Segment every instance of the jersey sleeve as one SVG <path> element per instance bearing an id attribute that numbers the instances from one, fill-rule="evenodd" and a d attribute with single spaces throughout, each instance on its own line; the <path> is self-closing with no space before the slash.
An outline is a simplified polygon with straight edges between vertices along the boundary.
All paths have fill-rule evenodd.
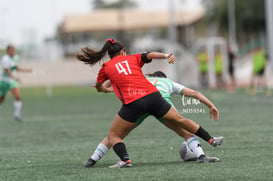
<path id="1" fill-rule="evenodd" d="M 176 94 L 181 94 L 182 90 L 186 87 L 182 85 L 175 82 L 173 82 L 174 88 L 174 89 L 173 93 Z"/>
<path id="2" fill-rule="evenodd" d="M 97 79 L 98 82 L 102 83 L 107 80 L 108 80 L 108 77 L 105 72 L 105 66 L 103 63 L 103 65 L 99 71 Z"/>
<path id="3" fill-rule="evenodd" d="M 145 63 L 149 63 L 153 60 L 152 59 L 148 59 L 147 57 L 147 53 L 149 52 L 147 52 L 140 54 L 136 54 L 135 56 L 137 59 L 140 66 L 140 68 L 141 66 L 142 68 Z"/>
<path id="4" fill-rule="evenodd" d="M 10 68 L 10 62 L 8 57 L 6 56 L 4 56 L 2 60 L 2 65 L 4 69 Z"/>
<path id="5" fill-rule="evenodd" d="M 148 59 L 147 54 L 150 52 L 144 52 L 146 53 L 142 53 L 141 56 L 141 60 L 145 63 L 149 63 L 153 60 L 152 59 Z"/>

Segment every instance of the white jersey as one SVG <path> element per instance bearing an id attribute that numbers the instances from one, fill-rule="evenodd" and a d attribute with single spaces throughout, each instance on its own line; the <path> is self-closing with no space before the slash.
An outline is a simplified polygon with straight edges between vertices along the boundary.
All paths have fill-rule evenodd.
<path id="1" fill-rule="evenodd" d="M 2 59 L 2 73 L 0 79 L 0 80 L 9 82 L 13 81 L 13 79 L 7 75 L 6 71 L 4 70 L 9 68 L 10 69 L 12 74 L 15 75 L 17 67 L 18 61 L 18 56 L 16 55 L 13 57 L 8 56 L 10 55 L 4 55 Z"/>
<path id="2" fill-rule="evenodd" d="M 170 80 L 171 79 L 166 78 L 152 77 L 146 77 L 159 91 L 164 99 L 171 103 L 171 95 L 173 94 L 177 94 L 181 95 L 182 90 L 186 87 L 182 85 Z"/>

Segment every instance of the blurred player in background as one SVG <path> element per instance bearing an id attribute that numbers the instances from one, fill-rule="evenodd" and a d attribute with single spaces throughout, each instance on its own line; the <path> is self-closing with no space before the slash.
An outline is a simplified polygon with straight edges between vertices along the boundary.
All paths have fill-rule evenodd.
<path id="1" fill-rule="evenodd" d="M 236 80 L 234 74 L 234 61 L 236 57 L 232 50 L 230 46 L 229 45 L 227 49 L 228 57 L 228 70 L 230 78 L 230 86 L 228 91 L 231 93 L 234 92 L 236 85 Z"/>
<path id="2" fill-rule="evenodd" d="M 22 104 L 19 87 L 20 79 L 14 75 L 16 71 L 21 72 L 31 72 L 31 69 L 23 68 L 19 67 L 18 64 L 18 57 L 16 54 L 15 47 L 12 45 L 8 45 L 6 51 L 6 55 L 3 56 L 2 61 L 2 73 L 0 79 L 0 105 L 2 104 L 8 91 L 12 91 L 11 92 L 14 98 L 14 116 L 15 120 L 20 121 L 22 120 L 21 114 Z"/>
<path id="3" fill-rule="evenodd" d="M 264 49 L 260 47 L 259 47 L 254 50 L 252 62 L 253 64 L 253 74 L 251 80 L 251 88 L 252 86 L 251 94 L 254 95 L 257 93 L 257 89 L 267 89 L 267 91 L 266 93 L 268 96 L 271 95 L 271 91 L 269 90 L 267 86 L 267 82 L 265 72 L 267 64 L 267 56 Z"/>
<path id="4" fill-rule="evenodd" d="M 175 108 L 174 104 L 171 101 L 171 95 L 173 94 L 182 95 L 195 98 L 199 100 L 207 106 L 210 110 L 210 116 L 212 116 L 211 112 L 215 111 L 218 112 L 217 108 L 202 94 L 200 92 L 187 88 L 182 85 L 172 81 L 169 79 L 167 77 L 164 73 L 160 71 L 153 72 L 155 73 L 145 75 L 147 76 L 145 77 L 157 88 L 164 99 Z M 169 125 L 167 121 L 165 121 L 161 118 L 157 119 L 163 124 L 176 132 L 177 134 L 185 139 L 183 146 L 188 147 L 193 154 L 189 157 L 184 157 L 181 154 L 181 158 L 185 161 L 194 161 L 196 160 L 201 163 L 216 162 L 220 161 L 220 159 L 213 157 L 207 157 L 205 154 L 197 137 L 191 133 L 182 128 L 176 127 Z M 91 156 L 84 164 L 85 167 L 93 167 L 96 163 L 98 161 L 104 156 L 111 147 L 107 136 L 102 141 L 97 147 L 94 152 Z M 151 115 L 148 113 L 142 116 L 136 121 L 139 126 L 143 121 L 147 117 Z M 111 91 L 110 87 L 112 86 L 110 81 L 105 84 L 109 91 Z"/>
<path id="5" fill-rule="evenodd" d="M 224 88 L 225 86 L 223 78 L 223 70 L 224 60 L 222 54 L 220 50 L 220 48 L 217 48 L 215 53 L 214 60 L 214 65 L 216 77 L 216 88 Z"/>
<path id="6" fill-rule="evenodd" d="M 200 78 L 200 83 L 202 88 L 208 88 L 208 68 L 209 70 L 208 65 L 208 54 L 205 50 L 205 48 L 202 48 L 198 53 L 196 57 L 197 62 L 198 62 Z"/>

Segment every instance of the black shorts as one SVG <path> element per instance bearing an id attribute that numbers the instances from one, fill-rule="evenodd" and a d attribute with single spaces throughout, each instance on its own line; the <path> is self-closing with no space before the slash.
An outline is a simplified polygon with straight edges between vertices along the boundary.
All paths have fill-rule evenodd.
<path id="1" fill-rule="evenodd" d="M 149 113 L 157 118 L 161 118 L 162 117 L 170 110 L 171 106 L 166 100 L 164 100 L 159 92 L 155 92 L 139 99 L 131 103 L 122 105 L 121 109 L 119 110 L 118 115 L 125 120 L 129 122 L 136 122 L 138 119 L 140 117 L 146 113 Z"/>
<path id="2" fill-rule="evenodd" d="M 230 66 L 228 69 L 228 71 L 231 77 L 232 76 L 234 75 L 234 68 Z"/>
<path id="3" fill-rule="evenodd" d="M 261 76 L 263 76 L 265 71 L 265 68 L 262 68 L 259 72 L 258 71 L 256 75 Z"/>

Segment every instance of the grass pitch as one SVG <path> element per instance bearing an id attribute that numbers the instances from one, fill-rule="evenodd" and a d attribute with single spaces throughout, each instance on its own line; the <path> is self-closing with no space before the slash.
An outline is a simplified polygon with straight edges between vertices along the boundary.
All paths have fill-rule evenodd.
<path id="1" fill-rule="evenodd" d="M 208 156 L 218 156 L 222 162 L 209 164 L 200 164 L 195 162 L 185 163 L 179 158 L 178 151 L 179 146 L 182 141 L 178 136 L 151 117 L 145 120 L 143 124 L 133 131 L 125 140 L 130 157 L 133 163 L 133 168 L 127 169 L 111 169 L 107 167 L 119 160 L 112 150 L 93 168 L 89 169 L 82 168 L 82 164 L 90 155 L 98 144 L 107 134 L 113 118 L 119 109 L 121 104 L 114 94 L 96 93 L 93 88 L 77 87 L 61 87 L 53 89 L 53 97 L 46 97 L 44 89 L 34 88 L 28 88 L 22 89 L 23 107 L 23 122 L 19 123 L 13 120 L 12 113 L 12 99 L 10 95 L 0 109 L 0 180 L 61 180 L 90 180 L 95 181 L 118 180 L 145 180 L 149 181 L 158 180 L 199 180 L 272 180 L 273 174 L 272 154 L 273 146 L 273 125 L 272 118 L 273 98 L 260 94 L 256 96 L 248 96 L 239 91 L 234 94 L 228 94 L 223 91 L 201 91 L 213 101 L 220 111 L 220 119 L 217 123 L 210 119 L 206 108 L 201 105 L 187 105 L 192 109 L 205 109 L 205 113 L 189 113 L 183 115 L 194 120 L 208 130 L 212 135 L 225 137 L 224 144 L 217 148 L 213 148 L 205 142 L 201 141 L 203 148 Z M 181 97 L 175 96 L 173 100 L 177 108 L 180 112 L 184 109 Z"/>

